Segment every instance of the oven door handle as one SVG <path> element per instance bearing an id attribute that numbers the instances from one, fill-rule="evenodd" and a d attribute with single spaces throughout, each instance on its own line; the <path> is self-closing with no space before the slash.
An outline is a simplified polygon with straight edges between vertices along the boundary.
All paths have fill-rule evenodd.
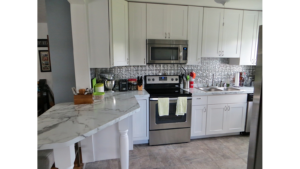
<path id="1" fill-rule="evenodd" d="M 150 101 L 157 101 L 159 99 L 157 98 L 149 98 Z M 178 100 L 178 98 L 169 98 L 169 100 Z M 187 100 L 191 100 L 193 98 L 191 97 L 187 97 Z"/>

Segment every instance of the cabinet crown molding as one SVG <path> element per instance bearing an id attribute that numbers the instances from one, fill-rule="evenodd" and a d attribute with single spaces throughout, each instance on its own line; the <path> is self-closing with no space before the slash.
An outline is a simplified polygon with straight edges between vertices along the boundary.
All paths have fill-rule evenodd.
<path id="1" fill-rule="evenodd" d="M 90 0 L 69 0 L 67 1 L 71 4 L 84 4 L 88 2 Z"/>
<path id="2" fill-rule="evenodd" d="M 226 3 L 224 7 L 222 4 L 219 4 L 217 3 L 213 0 L 127 0 L 125 1 L 132 2 L 138 2 L 149 3 L 166 4 L 179 5 L 194 6 L 211 7 L 235 9 L 255 10 L 262 10 L 262 0 L 239 0 L 241 1 L 236 0 L 232 0 Z"/>

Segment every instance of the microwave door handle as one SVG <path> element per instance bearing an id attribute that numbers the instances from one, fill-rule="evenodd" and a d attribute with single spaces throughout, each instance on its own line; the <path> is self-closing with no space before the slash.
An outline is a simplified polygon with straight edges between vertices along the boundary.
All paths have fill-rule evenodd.
<path id="1" fill-rule="evenodd" d="M 179 62 L 181 62 L 183 58 L 182 54 L 183 56 L 183 48 L 180 44 L 179 49 Z"/>

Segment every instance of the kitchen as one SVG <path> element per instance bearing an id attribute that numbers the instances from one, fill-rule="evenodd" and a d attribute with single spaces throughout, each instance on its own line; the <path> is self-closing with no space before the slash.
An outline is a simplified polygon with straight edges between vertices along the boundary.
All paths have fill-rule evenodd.
<path id="1" fill-rule="evenodd" d="M 136 4 L 144 7 L 137 7 L 138 10 L 129 10 L 129 47 L 125 42 L 124 46 L 116 45 L 107 43 L 100 46 L 101 40 L 95 37 L 100 37 L 107 38 L 110 43 L 117 42 L 124 42 L 119 39 L 112 39 L 106 32 L 105 35 L 99 35 L 100 32 L 94 30 L 108 30 L 108 25 L 103 28 L 99 28 L 104 25 L 99 23 L 99 18 L 93 16 L 93 15 L 104 16 L 99 14 L 100 10 L 90 13 L 90 17 L 87 19 L 96 20 L 93 22 L 89 21 L 88 23 L 94 26 L 85 27 L 83 23 L 86 23 L 86 18 L 79 14 L 80 13 L 71 12 L 71 18 L 74 18 L 72 14 L 74 14 L 77 19 L 72 21 L 72 32 L 77 32 L 79 33 L 73 36 L 74 58 L 75 65 L 76 87 L 77 89 L 91 87 L 91 79 L 104 72 L 116 72 L 121 74 L 120 79 L 133 78 L 138 76 L 151 75 L 162 73 L 162 75 L 178 75 L 181 71 L 181 65 L 188 72 L 192 71 L 196 72 L 196 77 L 200 77 L 195 82 L 195 86 L 201 85 L 201 87 L 208 84 L 211 87 L 212 75 L 213 73 L 218 84 L 221 80 L 226 83 L 228 81 L 233 85 L 232 77 L 235 72 L 245 72 L 249 75 L 253 75 L 255 72 L 255 66 L 240 66 L 242 65 L 232 66 L 230 63 L 243 61 L 242 59 L 234 58 L 228 59 L 230 56 L 222 58 L 217 57 L 213 58 L 203 57 L 203 50 L 197 50 L 199 48 L 193 46 L 195 43 L 190 42 L 194 40 L 196 42 L 196 46 L 200 46 L 202 49 L 205 37 L 194 36 L 187 36 L 191 32 L 189 26 L 186 26 L 186 33 L 184 37 L 189 41 L 188 54 L 188 62 L 192 61 L 191 63 L 183 64 L 146 64 L 146 39 L 149 39 L 147 34 L 149 29 L 140 29 L 140 32 L 137 31 L 132 35 L 137 36 L 141 34 L 145 37 L 144 38 L 131 38 L 132 33 L 130 33 L 131 27 L 135 24 L 130 24 L 132 20 L 130 19 L 131 13 L 130 11 L 145 12 L 149 12 L 147 3 L 136 3 Z M 187 9 L 195 9 L 193 10 L 185 10 L 185 14 L 192 12 L 203 14 L 205 14 L 205 7 L 197 7 L 183 6 Z M 85 12 L 84 4 L 80 5 L 76 0 L 75 4 L 71 4 L 71 10 Z M 198 22 L 188 22 L 192 19 L 186 19 L 187 25 L 201 23 L 205 24 L 205 15 L 194 19 Z M 92 56 L 99 56 L 99 51 L 101 54 L 106 52 L 109 57 L 101 58 Z M 97 9 L 97 4 L 100 1 L 93 1 L 94 4 L 91 4 L 91 9 Z M 217 45 L 209 45 L 207 49 L 207 53 L 213 50 Z M 218 55 L 227 55 L 226 50 L 231 48 L 224 48 L 224 51 L 219 51 Z M 163 38 L 167 37 L 171 37 L 174 35 L 170 30 L 171 34 L 167 33 L 167 35 L 163 32 L 162 34 Z M 146 28 L 148 25 L 146 19 L 140 18 L 144 21 L 142 27 Z M 201 31 L 198 29 L 206 26 L 202 25 L 197 27 L 197 32 L 205 32 L 205 28 Z M 130 58 L 135 55 L 130 53 L 133 51 L 144 54 L 135 54 L 139 57 Z M 195 106 L 207 105 L 210 96 L 206 96 L 208 101 Z M 147 17 L 146 13 L 142 14 L 133 14 L 134 16 Z M 123 54 L 119 55 L 120 51 L 129 51 L 127 56 Z M 129 9 L 133 7 L 134 2 L 129 2 Z M 98 4 L 98 8 L 103 7 L 106 12 L 108 9 Z M 127 38 L 126 34 L 123 36 L 119 36 L 116 38 Z M 106 50 L 100 48 L 105 45 L 107 45 Z M 121 21 L 126 21 L 126 11 L 123 20 Z M 139 41 L 131 42 L 131 39 L 136 39 Z M 132 50 L 131 47 L 135 47 L 139 50 Z M 240 28 L 240 35 L 244 34 L 243 33 Z M 242 47 L 238 53 L 242 52 L 243 44 Z M 161 39 L 161 37 L 155 37 L 155 39 Z M 131 43 L 135 43 L 138 45 L 130 45 Z M 253 59 L 249 58 L 250 62 L 253 62 Z M 158 5 L 156 4 L 150 4 L 150 8 L 153 5 Z M 245 104 L 247 100 L 244 99 L 243 103 Z M 145 141 L 140 138 L 139 142 Z M 119 7 L 117 11 L 124 8 Z M 157 11 L 153 13 L 159 15 Z M 106 16 L 102 18 L 108 20 Z M 186 37 L 196 37 L 191 39 Z M 144 39 L 141 43 L 139 39 Z M 92 30 L 87 31 L 88 27 Z M 88 54 L 84 53 L 89 50 Z M 173 11 L 168 9 L 165 11 Z M 199 21 L 202 17 L 203 21 Z M 209 41 L 206 43 L 214 43 Z M 91 44 L 88 46 L 83 44 Z M 197 89 L 189 89 L 193 91 Z M 147 101 L 143 102 L 147 105 Z M 198 33 L 199 36 L 203 33 Z M 204 34 L 203 35 L 208 35 L 210 33 Z M 240 45 L 240 42 L 235 44 Z M 134 65 L 132 66 L 125 66 L 127 65 Z M 166 17 L 171 15 L 167 14 Z M 116 22 L 120 24 L 122 22 Z M 136 22 L 137 24 L 142 22 Z M 195 65 L 192 63 L 198 63 Z M 126 33 L 127 31 L 122 31 Z M 180 38 L 179 36 L 175 38 Z M 113 46 L 113 48 L 108 47 Z M 243 109 L 245 110 L 245 105 Z"/>

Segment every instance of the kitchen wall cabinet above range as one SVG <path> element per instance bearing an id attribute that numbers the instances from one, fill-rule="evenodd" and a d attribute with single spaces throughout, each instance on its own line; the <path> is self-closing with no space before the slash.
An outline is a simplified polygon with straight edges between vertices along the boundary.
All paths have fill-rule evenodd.
<path id="1" fill-rule="evenodd" d="M 202 57 L 206 57 L 229 58 L 240 58 L 241 34 L 242 28 L 243 10 L 220 9 L 214 8 L 204 8 L 203 34 L 202 49 Z"/>
<path id="2" fill-rule="evenodd" d="M 195 7 L 189 6 L 188 9 L 188 41 L 189 45 L 188 50 L 188 60 L 187 65 L 190 65 L 201 64 L 201 59 L 202 39 L 202 33 L 203 13 L 203 7 Z"/>
<path id="3" fill-rule="evenodd" d="M 241 51 L 240 58 L 238 59 L 230 59 L 229 64 L 236 65 L 256 65 L 257 46 L 258 42 L 258 35 L 259 25 L 262 25 L 262 12 L 254 11 L 244 11 L 243 22 L 242 40 L 241 45 Z"/>
<path id="4" fill-rule="evenodd" d="M 88 17 L 89 38 L 90 60 L 90 68 L 100 68 L 116 66 L 122 66 L 129 65 L 128 46 L 128 2 L 124 0 L 98 0 L 94 1 L 88 1 L 87 6 Z"/>
<path id="5" fill-rule="evenodd" d="M 188 8 L 187 6 L 169 5 L 151 4 L 147 4 L 147 39 L 180 39 L 187 40 L 187 18 Z"/>

